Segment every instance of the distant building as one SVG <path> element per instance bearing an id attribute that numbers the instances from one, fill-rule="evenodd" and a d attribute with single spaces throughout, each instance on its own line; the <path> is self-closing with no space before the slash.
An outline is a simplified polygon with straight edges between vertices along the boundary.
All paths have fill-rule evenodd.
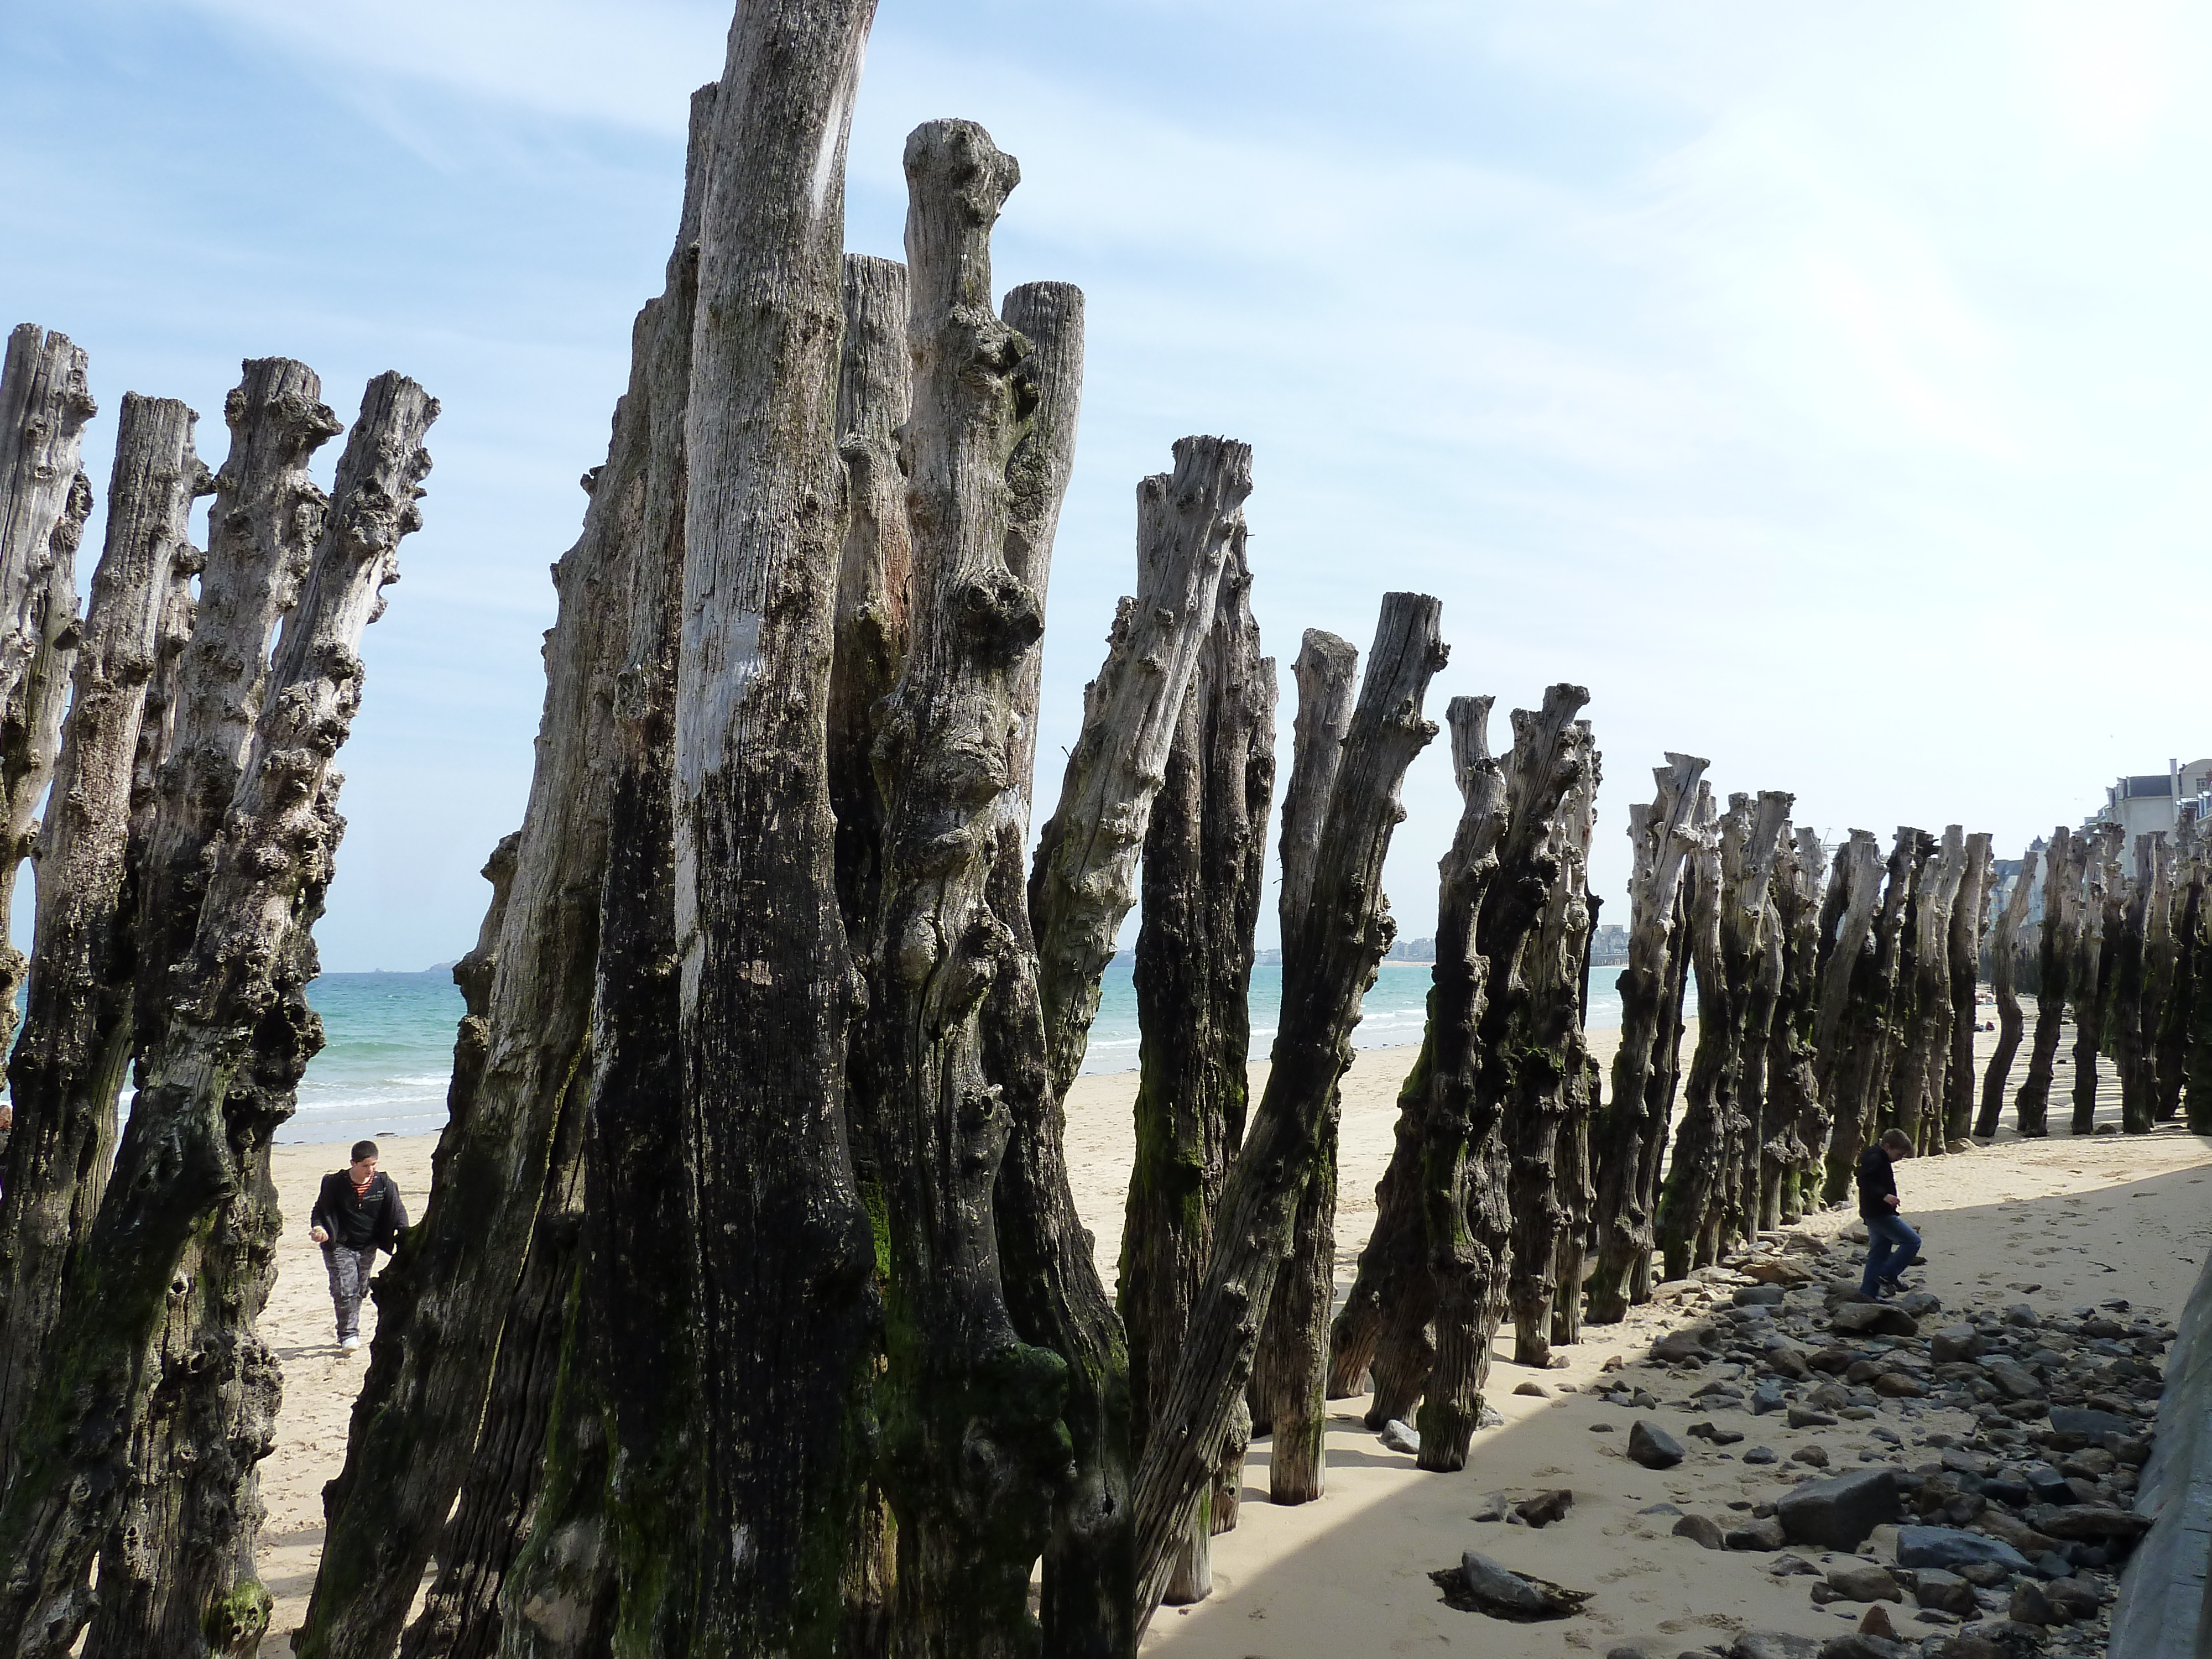
<path id="1" fill-rule="evenodd" d="M 2191 817 L 2205 817 L 2207 793 L 2212 793 L 2212 757 L 2184 763 L 2171 759 L 2166 774 L 2122 776 L 2107 789 L 2107 804 L 2081 826 L 2086 831 L 2105 824 L 2119 824 L 2130 848 L 2138 836 L 2148 833 L 2172 834 L 2181 823 L 2185 803 L 2193 808 Z"/>

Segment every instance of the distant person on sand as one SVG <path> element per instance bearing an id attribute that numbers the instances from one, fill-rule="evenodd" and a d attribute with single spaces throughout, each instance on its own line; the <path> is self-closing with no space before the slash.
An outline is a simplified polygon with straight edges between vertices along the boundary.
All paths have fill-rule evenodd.
<path id="1" fill-rule="evenodd" d="M 378 1170 L 379 1150 L 374 1141 L 362 1140 L 353 1145 L 349 1166 L 325 1176 L 311 1215 L 311 1237 L 321 1247 L 328 1268 L 339 1349 L 349 1353 L 360 1348 L 359 1318 L 379 1249 L 391 1254 L 409 1222 L 396 1183 Z"/>
<path id="2" fill-rule="evenodd" d="M 1895 1161 L 1912 1156 L 1911 1141 L 1902 1131 L 1893 1127 L 1861 1153 L 1856 1170 L 1860 1212 L 1869 1231 L 1868 1255 L 1861 1290 L 1869 1297 L 1884 1297 L 1905 1290 L 1902 1272 L 1915 1261 L 1922 1242 L 1917 1233 L 1902 1219 L 1893 1167 Z"/>

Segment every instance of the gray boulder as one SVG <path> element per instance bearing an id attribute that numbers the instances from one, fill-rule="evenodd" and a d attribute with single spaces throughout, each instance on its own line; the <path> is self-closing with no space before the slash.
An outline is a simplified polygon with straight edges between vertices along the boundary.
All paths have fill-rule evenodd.
<path id="1" fill-rule="evenodd" d="M 1937 1330 L 1930 1338 L 1930 1358 L 1936 1364 L 1973 1360 L 1982 1351 L 1982 1340 L 1973 1326 L 1962 1324 Z"/>
<path id="2" fill-rule="evenodd" d="M 1678 1520 L 1671 1530 L 1673 1535 L 1688 1538 L 1703 1548 L 1717 1551 L 1727 1547 L 1723 1531 L 1716 1522 L 1707 1516 L 1686 1513 Z"/>
<path id="3" fill-rule="evenodd" d="M 2022 1578 L 2013 1583 L 2008 1615 L 2014 1622 L 2041 1626 L 2046 1626 L 2064 1621 L 2044 1588 L 2033 1578 Z"/>
<path id="4" fill-rule="evenodd" d="M 2079 1504 L 2064 1507 L 2040 1504 L 2031 1506 L 2026 1514 L 2029 1524 L 2049 1537 L 2072 1542 L 2092 1542 L 2114 1539 L 2133 1540 L 2149 1529 L 2154 1522 L 2150 1516 L 2104 1504 Z"/>
<path id="5" fill-rule="evenodd" d="M 1889 1571 L 1880 1564 L 1852 1560 L 1839 1563 L 1827 1569 L 1825 1580 L 1838 1599 L 1865 1602 L 1887 1601 L 1903 1602 L 1903 1591 Z"/>
<path id="6" fill-rule="evenodd" d="M 1909 1314 L 1891 1304 L 1860 1302 L 1839 1304 L 1830 1316 L 1831 1328 L 1840 1334 L 1861 1335 L 1882 1335 L 1909 1338 L 1918 1334 L 1918 1322 Z"/>
<path id="7" fill-rule="evenodd" d="M 1685 1449 L 1669 1433 L 1639 1418 L 1632 1426 L 1626 1452 L 1631 1460 L 1645 1468 L 1656 1470 L 1671 1468 L 1681 1462 L 1686 1455 Z"/>
<path id="8" fill-rule="evenodd" d="M 1787 1540 L 1778 1521 L 1771 1516 L 1753 1519 L 1726 1532 L 1723 1541 L 1729 1550 L 1766 1553 L 1781 1549 Z"/>
<path id="9" fill-rule="evenodd" d="M 1916 1573 L 1915 1602 L 1920 1607 L 1944 1612 L 1964 1618 L 1975 1616 L 1980 1609 L 1972 1583 L 1955 1573 L 1932 1566 L 1921 1568 Z"/>
<path id="10" fill-rule="evenodd" d="M 1467 1590 L 1479 1602 L 1506 1611 L 1529 1616 L 1541 1616 L 1549 1610 L 1549 1601 L 1536 1585 L 1480 1553 L 1470 1550 L 1462 1553 L 1462 1571 Z"/>
<path id="11" fill-rule="evenodd" d="M 2021 1401 L 2041 1398 L 2045 1391 L 2040 1382 L 2018 1361 L 1999 1357 L 1983 1362 L 1984 1373 L 2009 1398 Z"/>
<path id="12" fill-rule="evenodd" d="M 1954 1568 L 1966 1563 L 1991 1562 L 2015 1572 L 2029 1571 L 2029 1563 L 2016 1549 L 1997 1539 L 1950 1528 L 1908 1525 L 1899 1528 L 1896 1559 L 1900 1565 L 1917 1568 Z"/>
<path id="13" fill-rule="evenodd" d="M 1421 1444 L 1419 1432 L 1400 1419 L 1390 1419 L 1386 1423 L 1378 1437 L 1383 1446 L 1389 1449 L 1410 1455 L 1418 1455 Z"/>
<path id="14" fill-rule="evenodd" d="M 1469 1518 L 1475 1522 L 1484 1523 L 1504 1522 L 1512 1511 L 1515 1501 L 1510 1492 L 1501 1490 L 1485 1493 L 1478 1501 L 1477 1508 Z"/>
<path id="15" fill-rule="evenodd" d="M 1800 1485 L 1781 1498 L 1776 1512 L 1790 1542 L 1844 1551 L 1855 1550 L 1877 1527 L 1897 1519 L 1897 1496 L 1893 1474 L 1889 1468 L 1870 1468 Z"/>
<path id="16" fill-rule="evenodd" d="M 2051 1429 L 2056 1437 L 2080 1437 L 2072 1443 L 2078 1444 L 2099 1441 L 2106 1434 L 2132 1435 L 2139 1425 L 2135 1421 L 2107 1411 L 2075 1407 L 2054 1407 L 2050 1413 Z"/>
<path id="17" fill-rule="evenodd" d="M 2079 1620 L 2094 1618 L 2103 1602 L 2103 1593 L 2095 1583 L 2068 1575 L 2051 1579 L 2043 1586 L 2045 1594 L 2054 1610 L 2069 1619 Z"/>

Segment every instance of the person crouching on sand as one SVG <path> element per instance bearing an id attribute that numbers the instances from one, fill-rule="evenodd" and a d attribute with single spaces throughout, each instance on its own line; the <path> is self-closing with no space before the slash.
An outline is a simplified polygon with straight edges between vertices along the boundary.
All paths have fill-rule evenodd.
<path id="1" fill-rule="evenodd" d="M 379 1149 L 373 1140 L 355 1143 L 349 1168 L 325 1176 L 311 1215 L 311 1237 L 322 1249 L 328 1269 L 339 1349 L 349 1353 L 360 1348 L 359 1318 L 378 1249 L 392 1254 L 399 1235 L 410 1224 L 397 1184 L 378 1170 Z"/>
<path id="2" fill-rule="evenodd" d="M 1893 1167 L 1894 1161 L 1912 1156 L 1911 1141 L 1901 1130 L 1892 1128 L 1861 1153 L 1856 1170 L 1860 1212 L 1869 1232 L 1869 1250 L 1861 1290 L 1869 1297 L 1886 1297 L 1905 1290 L 1902 1272 L 1913 1262 L 1922 1243 L 1917 1231 L 1902 1220 Z"/>

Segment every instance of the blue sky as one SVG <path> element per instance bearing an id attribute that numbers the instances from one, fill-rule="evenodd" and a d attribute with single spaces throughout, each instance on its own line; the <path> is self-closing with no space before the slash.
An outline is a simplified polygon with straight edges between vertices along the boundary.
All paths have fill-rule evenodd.
<path id="1" fill-rule="evenodd" d="M 1366 642 L 1384 588 L 1439 594 L 1454 659 L 1435 693 L 1495 692 L 1503 714 L 1558 678 L 1584 683 L 1607 771 L 1595 878 L 1611 897 L 1626 874 L 1622 812 L 1668 747 L 1711 756 L 1717 787 L 1796 789 L 1801 823 L 1992 830 L 2001 854 L 2096 805 L 2110 777 L 2212 751 L 2197 645 L 2206 604 L 2212 137 L 2206 25 L 2180 4 L 1667 4 L 931 3 L 884 0 L 849 161 L 848 246 L 900 252 L 902 135 L 932 116 L 978 118 L 1024 166 L 996 239 L 999 282 L 1066 278 L 1090 296 L 1083 436 L 1053 575 L 1042 750 L 1047 801 L 1133 552 L 1133 486 L 1186 431 L 1223 431 L 1255 445 L 1255 604 L 1284 672 L 1309 624 Z M 678 202 L 686 94 L 719 72 L 727 9 L 719 3 L 225 0 L 0 0 L 0 151 L 20 186 L 0 270 L 0 319 L 58 326 L 88 348 L 100 404 L 86 466 L 101 495 L 122 392 L 181 396 L 202 412 L 202 453 L 221 459 L 222 400 L 243 356 L 300 356 L 347 416 L 369 374 L 398 367 L 442 398 L 423 530 L 368 645 L 368 700 L 343 761 L 349 830 L 321 941 L 329 969 L 416 968 L 466 948 L 487 896 L 477 868 L 521 811 L 538 708 L 550 562 L 572 542 L 625 372 L 629 319 L 658 283 Z M 1425 934 L 1456 803 L 1441 743 L 1416 766 L 1388 878 L 1403 931 Z"/>

